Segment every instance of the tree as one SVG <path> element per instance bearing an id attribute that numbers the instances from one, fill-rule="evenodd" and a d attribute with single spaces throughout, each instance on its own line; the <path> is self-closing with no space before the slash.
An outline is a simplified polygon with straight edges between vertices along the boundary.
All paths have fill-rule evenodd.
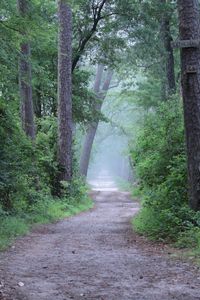
<path id="1" fill-rule="evenodd" d="M 163 94 L 166 95 L 163 97 L 167 97 L 169 95 L 173 94 L 176 90 L 175 74 L 174 65 L 174 56 L 173 49 L 171 45 L 172 39 L 171 32 L 170 28 L 171 10 L 168 9 L 167 4 L 167 0 L 160 0 L 162 6 L 160 7 L 162 8 L 161 15 L 161 29 L 160 29 L 163 46 L 163 53 L 165 69 L 165 73 L 164 88 Z"/>
<path id="2" fill-rule="evenodd" d="M 98 126 L 99 122 L 99 118 L 96 118 L 98 119 L 90 124 L 89 125 L 86 134 L 82 151 L 80 163 L 80 174 L 86 177 L 87 175 L 88 169 L 91 153 L 92 147 L 96 133 Z M 103 65 L 99 64 L 97 68 L 97 70 L 94 87 L 94 91 L 96 95 L 97 99 L 96 103 L 95 104 L 95 109 L 99 114 L 101 111 L 102 105 L 105 98 L 109 89 L 113 74 L 113 71 L 108 69 L 105 80 L 101 90 L 101 85 L 103 73 L 103 69 L 104 69 Z"/>
<path id="3" fill-rule="evenodd" d="M 200 52 L 199 43 L 200 31 L 199 4 L 198 0 L 178 0 L 179 24 L 180 38 L 181 56 L 182 89 L 184 108 L 185 129 L 186 135 L 187 154 L 188 164 L 189 201 L 191 208 L 195 210 L 200 210 Z M 198 45 L 194 45 L 195 41 L 198 41 Z M 184 45 L 181 42 L 186 41 Z"/>
<path id="4" fill-rule="evenodd" d="M 33 140 L 35 139 L 35 135 L 34 112 L 33 107 L 32 90 L 32 86 L 31 53 L 31 49 L 30 44 L 28 40 L 28 36 L 24 28 L 22 35 L 22 40 L 20 48 L 21 49 L 19 63 L 19 82 L 21 101 L 21 112 L 22 126 L 27 136 Z M 22 18 L 26 19 L 29 15 L 30 1 L 28 0 L 18 0 L 18 7 L 19 13 Z"/>
<path id="5" fill-rule="evenodd" d="M 154 87 L 155 83 L 158 84 L 159 94 L 159 101 L 166 100 L 169 96 L 175 92 L 176 88 L 174 64 L 175 65 L 173 49 L 171 46 L 171 42 L 173 39 L 173 35 L 176 30 L 175 26 L 176 22 L 175 5 L 174 1 L 162 0 L 143 1 L 137 0 L 133 4 L 131 25 L 127 24 L 128 16 L 124 18 L 124 26 L 127 26 L 128 37 L 129 43 L 132 43 L 132 47 L 127 49 L 128 58 L 124 54 L 125 60 L 123 64 L 127 70 L 131 63 L 133 72 L 138 74 L 138 68 L 142 71 L 145 78 L 152 81 L 151 85 Z M 123 20 L 121 15 L 121 19 Z"/>
<path id="6" fill-rule="evenodd" d="M 75 69 L 80 59 L 83 54 L 86 47 L 86 46 L 95 33 L 97 29 L 99 23 L 102 18 L 102 11 L 107 1 L 108 0 L 103 0 L 95 4 L 95 1 L 89 1 L 92 3 L 89 3 L 89 13 L 93 14 L 92 15 L 92 24 L 91 28 L 85 28 L 87 29 L 83 32 L 82 33 L 82 28 L 79 28 L 79 33 L 80 37 L 79 38 L 79 42 L 78 46 L 76 50 L 76 53 L 73 59 L 72 66 L 72 72 Z M 88 13 L 88 2 L 86 5 L 87 11 L 87 15 Z M 90 23 L 89 21 L 89 25 L 90 27 Z M 80 23 L 80 18 L 79 21 Z"/>
<path id="7" fill-rule="evenodd" d="M 59 27 L 59 37 L 58 60 L 58 159 L 60 172 L 59 179 L 65 181 L 71 181 L 72 177 L 72 102 L 71 98 L 72 90 L 72 77 L 71 73 L 72 67 L 72 14 L 71 9 L 65 0 L 59 0 L 58 3 Z"/>

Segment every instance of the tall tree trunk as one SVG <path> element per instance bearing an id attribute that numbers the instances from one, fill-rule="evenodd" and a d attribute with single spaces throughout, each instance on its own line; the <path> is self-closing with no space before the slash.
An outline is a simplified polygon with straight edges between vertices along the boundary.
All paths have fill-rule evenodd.
<path id="1" fill-rule="evenodd" d="M 87 130 L 81 155 L 80 164 L 80 171 L 81 175 L 86 176 L 87 176 L 87 172 L 90 158 L 92 146 L 97 128 L 98 125 L 97 122 L 94 122 L 90 124 Z M 99 99 L 99 95 L 102 79 L 104 67 L 103 65 L 99 64 L 97 67 L 96 77 L 95 80 L 94 87 L 94 91 L 98 99 Z M 98 104 L 95 104 L 95 109 L 97 108 L 96 105 Z"/>
<path id="2" fill-rule="evenodd" d="M 88 170 L 91 153 L 94 140 L 98 126 L 99 122 L 99 120 L 97 120 L 97 121 L 90 124 L 86 133 L 80 162 L 80 171 L 81 175 L 87 177 Z M 103 85 L 102 90 L 100 88 L 103 72 L 103 66 L 99 65 L 97 70 L 96 81 L 95 79 L 94 90 L 98 99 L 98 101 L 95 106 L 95 110 L 98 112 L 101 112 L 102 105 L 105 98 L 109 89 L 110 84 L 112 79 L 113 71 L 109 70 L 107 72 L 106 78 Z"/>
<path id="3" fill-rule="evenodd" d="M 58 3 L 59 25 L 59 38 L 58 61 L 58 159 L 60 172 L 59 176 L 59 180 L 66 181 L 71 181 L 72 177 L 72 78 L 71 74 L 72 64 L 72 14 L 71 10 L 69 6 L 66 2 L 66 0 L 59 0 Z"/>
<path id="4" fill-rule="evenodd" d="M 181 61 L 182 83 L 182 88 L 184 107 L 184 112 L 185 126 L 187 150 L 188 166 L 189 199 L 189 202 L 192 209 L 196 210 L 200 210 L 200 48 L 191 45 L 191 40 L 197 39 L 198 40 L 200 36 L 199 0 L 178 0 L 179 22 L 180 40 L 190 40 L 187 48 L 181 48 Z"/>
<path id="5" fill-rule="evenodd" d="M 35 131 L 34 114 L 32 94 L 32 86 L 31 61 L 30 63 L 31 55 L 31 50 L 30 46 L 26 32 L 23 32 L 23 41 L 20 47 L 21 50 L 19 62 L 19 82 L 21 102 L 21 112 L 22 126 L 27 136 L 34 140 L 35 138 Z M 30 3 L 29 0 L 18 0 L 18 10 L 21 16 L 26 18 L 29 12 L 29 7 Z"/>
<path id="6" fill-rule="evenodd" d="M 166 98 L 174 93 L 175 93 L 176 89 L 175 72 L 174 67 L 174 56 L 173 49 L 171 45 L 172 39 L 170 27 L 170 14 L 164 6 L 166 6 L 166 0 L 160 0 L 161 4 L 163 5 L 162 9 L 163 11 L 161 19 L 161 34 L 163 45 L 164 54 L 165 74 L 165 98 Z"/>

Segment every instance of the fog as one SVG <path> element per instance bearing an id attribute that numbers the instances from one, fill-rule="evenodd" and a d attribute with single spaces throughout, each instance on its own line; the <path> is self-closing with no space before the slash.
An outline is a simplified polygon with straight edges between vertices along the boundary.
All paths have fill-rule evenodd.
<path id="1" fill-rule="evenodd" d="M 92 154 L 89 167 L 88 176 L 88 182 L 92 185 L 94 189 L 102 190 L 115 190 L 120 183 L 126 181 L 132 181 L 133 177 L 129 163 L 127 138 L 125 136 L 121 135 L 109 124 L 103 124 L 105 123 L 99 125 L 97 133 L 93 147 Z"/>
<path id="2" fill-rule="evenodd" d="M 123 81 L 120 85 L 113 89 L 109 90 L 105 100 L 104 100 L 101 112 L 107 121 L 100 121 L 98 127 L 92 149 L 89 166 L 87 179 L 93 186 L 103 187 L 109 189 L 113 189 L 125 183 L 132 183 L 136 180 L 132 169 L 128 143 L 133 146 L 134 141 L 137 130 L 138 122 L 141 118 L 141 113 L 139 108 L 132 102 L 132 98 L 123 93 L 124 88 Z M 117 80 L 114 77 L 114 82 Z"/>

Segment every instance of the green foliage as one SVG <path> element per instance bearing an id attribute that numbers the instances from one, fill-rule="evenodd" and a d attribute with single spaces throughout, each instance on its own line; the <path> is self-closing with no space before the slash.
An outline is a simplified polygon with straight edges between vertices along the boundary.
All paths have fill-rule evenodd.
<path id="1" fill-rule="evenodd" d="M 29 227 L 23 219 L 19 217 L 15 216 L 7 216 L 3 218 L 0 218 L 0 250 L 4 250 L 10 243 L 12 240 L 18 236 L 23 235 L 28 231 Z"/>
<path id="2" fill-rule="evenodd" d="M 157 107 L 158 103 L 160 103 L 160 99 L 161 97 L 160 93 L 161 89 L 161 84 L 160 79 L 151 78 L 150 76 L 150 78 L 141 80 L 137 84 L 137 89 L 134 91 L 133 92 L 134 101 L 137 105 L 137 106 L 141 107 L 146 110 L 156 107 Z"/>
<path id="3" fill-rule="evenodd" d="M 96 118 L 97 118 L 96 113 L 94 107 L 94 102 L 96 101 L 96 97 L 93 91 L 88 88 L 90 77 L 91 76 L 90 72 L 77 69 L 73 74 L 73 92 L 72 90 L 73 96 L 73 113 L 74 121 L 77 123 L 85 124 L 92 121 Z"/>
<path id="4" fill-rule="evenodd" d="M 130 189 L 131 195 L 133 198 L 138 198 L 139 196 L 139 199 L 142 195 L 142 189 L 139 187 L 134 187 L 133 189 L 132 185 Z"/>
<path id="5" fill-rule="evenodd" d="M 31 202 L 30 192 L 29 188 L 32 186 L 34 179 L 34 174 L 35 170 L 33 165 L 34 151 L 32 147 L 31 143 L 25 136 L 18 124 L 18 120 L 13 112 L 5 103 L 1 98 L 0 101 L 0 136 L 1 140 L 0 149 L 0 167 L 1 171 L 0 178 L 0 202 L 5 209 L 11 209 L 15 206 L 17 199 L 21 199 L 22 203 L 24 202 L 24 198 L 26 198 L 27 202 Z"/>
<path id="6" fill-rule="evenodd" d="M 160 240 L 175 237 L 179 231 L 180 221 L 171 211 L 170 209 L 164 209 L 159 212 L 153 209 L 155 208 L 152 207 L 144 207 L 139 214 L 135 217 L 133 222 L 134 228 L 138 233 L 147 235 L 149 238 L 154 239 L 158 239 Z"/>
<path id="7" fill-rule="evenodd" d="M 42 118 L 38 120 L 38 124 L 39 130 L 36 139 L 36 149 L 35 149 L 37 157 L 37 166 L 40 171 L 40 181 L 42 181 L 43 188 L 50 189 L 52 195 L 56 195 L 56 189 L 58 169 L 57 156 L 57 119 L 52 116 Z"/>
<path id="8" fill-rule="evenodd" d="M 183 117 L 182 107 L 178 99 L 170 99 L 168 102 L 160 104 L 157 109 L 148 114 L 140 129 L 139 134 L 133 147 L 131 153 L 140 182 L 140 188 L 143 194 L 143 202 L 141 211 L 134 220 L 134 226 L 137 231 L 148 236 L 152 239 L 158 239 L 171 241 L 175 241 L 179 240 L 180 245 L 188 235 L 189 230 L 194 230 L 199 227 L 197 214 L 191 211 L 187 203 L 188 199 L 187 194 L 187 181 L 186 158 L 184 142 Z"/>
<path id="9" fill-rule="evenodd" d="M 75 122 L 84 125 L 96 118 L 103 120 L 102 115 L 98 115 L 94 110 L 96 98 L 90 87 L 90 72 L 80 69 L 86 61 L 100 61 L 112 68 L 120 65 L 124 78 L 137 69 L 139 83 L 131 81 L 132 90 L 125 91 L 122 96 L 127 97 L 129 101 L 121 105 L 119 99 L 114 110 L 118 112 L 120 108 L 124 113 L 110 119 L 117 124 L 121 131 L 128 133 L 132 142 L 136 130 L 132 131 L 132 111 L 138 107 L 144 110 L 145 120 L 142 124 L 136 143 L 131 147 L 131 154 L 140 182 L 139 192 L 144 194 L 143 209 L 134 222 L 138 231 L 146 234 L 155 239 L 179 239 L 180 244 L 189 239 L 189 233 L 196 232 L 194 240 L 197 245 L 200 237 L 198 236 L 199 216 L 188 209 L 187 201 L 186 159 L 185 154 L 182 107 L 177 96 L 164 103 L 159 104 L 161 99 L 161 90 L 166 79 L 165 68 L 165 51 L 160 33 L 161 21 L 164 15 L 168 15 L 172 38 L 177 35 L 177 27 L 174 0 L 164 5 L 155 1 L 124 1 L 118 0 L 106 1 L 101 13 L 97 29 L 93 30 L 94 26 L 95 8 L 94 1 L 72 0 L 70 4 L 73 12 L 73 56 L 83 58 L 73 74 L 73 118 Z M 62 182 L 62 199 L 56 198 L 58 169 L 57 160 L 57 30 L 56 2 L 52 0 L 47 1 L 35 0 L 31 1 L 29 14 L 24 18 L 17 13 L 15 0 L 8 1 L 4 0 L 0 2 L 0 37 L 1 41 L 0 58 L 0 95 L 4 99 L 0 99 L 0 249 L 19 234 L 24 234 L 33 223 L 46 223 L 78 212 L 91 206 L 91 202 L 87 199 L 87 187 L 78 177 L 76 153 L 74 149 L 74 180 L 70 183 Z M 27 38 L 31 46 L 32 81 L 34 105 L 37 125 L 37 136 L 34 146 L 27 138 L 21 129 L 19 118 L 18 65 L 20 43 Z M 117 95 L 112 95 L 112 106 Z M 138 113 L 135 119 L 142 118 L 142 114 Z M 128 86 L 129 82 L 124 79 L 124 85 Z M 131 125 L 127 123 L 131 115 Z"/>
<path id="10" fill-rule="evenodd" d="M 62 186 L 62 190 L 63 200 L 64 198 L 67 203 L 79 203 L 84 200 L 87 199 L 88 192 L 88 188 L 85 183 L 83 179 L 79 177 L 74 177 L 71 183 L 69 183 L 65 181 L 61 182 Z"/>
<path id="11" fill-rule="evenodd" d="M 166 103 L 161 103 L 159 107 L 154 111 L 147 114 L 143 125 L 142 126 L 132 152 L 132 156 L 133 160 L 136 165 L 137 173 L 141 180 L 141 184 L 145 186 L 152 187 L 165 181 L 168 174 L 172 172 L 173 166 L 179 160 L 185 159 L 181 157 L 185 154 L 182 112 L 180 102 L 172 99 Z"/>
<path id="12" fill-rule="evenodd" d="M 41 200 L 34 203 L 26 212 L 22 212 L 17 215 L 5 215 L 5 212 L 3 212 L 3 216 L 0 209 L 0 250 L 4 250 L 7 246 L 11 244 L 16 237 L 26 234 L 35 224 L 45 224 L 56 221 L 62 218 L 68 217 L 89 209 L 93 207 L 93 203 L 91 199 L 85 196 L 84 199 L 76 199 L 76 201 L 71 202 L 64 199 L 62 200 L 45 197 Z"/>
<path id="13" fill-rule="evenodd" d="M 25 234 L 35 223 L 40 224 L 48 223 L 69 216 L 73 215 L 81 211 L 86 210 L 92 207 L 92 202 L 88 197 L 88 190 L 83 181 L 76 176 L 70 185 L 65 184 L 63 198 L 58 198 L 51 196 L 55 194 L 57 169 L 57 120 L 54 116 L 38 119 L 38 126 L 39 130 L 34 146 L 29 140 L 21 129 L 18 118 L 12 108 L 0 98 L 0 167 L 1 171 L 0 176 L 0 249 L 5 249 L 17 236 Z"/>
<path id="14" fill-rule="evenodd" d="M 176 247 L 181 248 L 189 248 L 195 250 L 200 250 L 200 229 L 197 227 L 192 227 L 192 228 L 180 233 L 178 239 L 175 244 Z"/>

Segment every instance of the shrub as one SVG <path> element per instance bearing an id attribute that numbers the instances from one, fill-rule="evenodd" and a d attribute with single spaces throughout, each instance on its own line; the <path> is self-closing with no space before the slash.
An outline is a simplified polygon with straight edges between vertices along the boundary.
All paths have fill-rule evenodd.
<path id="1" fill-rule="evenodd" d="M 33 163 L 34 155 L 35 157 L 34 150 L 30 141 L 26 138 L 18 123 L 19 123 L 17 118 L 10 108 L 0 99 L 0 141 L 1 139 L 0 148 L 0 171 L 1 169 L 0 178 L 0 202 L 2 206 L 5 210 L 10 210 L 14 208 L 14 206 L 18 206 L 18 201 L 24 202 L 31 203 L 30 187 L 34 185 L 35 177 L 35 168 Z"/>
<path id="2" fill-rule="evenodd" d="M 21 128 L 18 117 L 13 112 L 11 108 L 0 98 L 0 171 L 0 249 L 4 249 L 13 239 L 19 235 L 26 233 L 32 224 L 39 223 L 48 223 L 64 217 L 69 216 L 92 207 L 92 202 L 87 195 L 87 188 L 84 182 L 76 176 L 70 184 L 63 183 L 63 197 L 59 198 L 55 197 L 58 173 L 56 147 L 57 149 L 57 123 L 55 117 L 48 117 L 44 118 L 38 122 L 39 131 L 34 145 L 25 135 Z"/>
<path id="3" fill-rule="evenodd" d="M 184 141 L 183 118 L 182 106 L 176 99 L 172 99 L 165 103 L 161 103 L 156 110 L 148 114 L 141 128 L 135 144 L 132 148 L 131 155 L 136 167 L 136 171 L 140 180 L 140 185 L 142 190 L 143 204 L 140 212 L 134 221 L 135 229 L 139 232 L 147 235 L 153 239 L 162 239 L 176 241 L 181 236 L 183 237 L 185 233 L 199 225 L 198 222 L 197 214 L 190 210 L 188 205 L 187 188 L 187 180 L 186 157 Z"/>

